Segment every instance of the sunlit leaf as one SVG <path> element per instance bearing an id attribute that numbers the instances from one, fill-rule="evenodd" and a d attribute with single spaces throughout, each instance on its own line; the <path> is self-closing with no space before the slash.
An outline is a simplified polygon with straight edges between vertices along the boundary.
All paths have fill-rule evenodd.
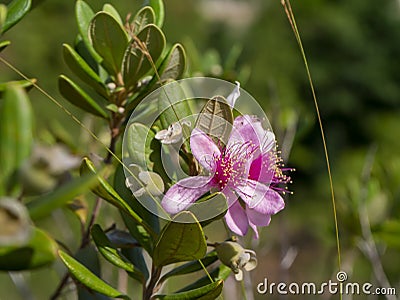
<path id="1" fill-rule="evenodd" d="M 164 20 L 165 15 L 164 6 L 163 0 L 149 0 L 148 2 L 149 4 L 153 9 L 155 13 L 156 25 L 160 28 L 162 27 Z"/>
<path id="2" fill-rule="evenodd" d="M 70 272 L 75 279 L 92 290 L 110 297 L 117 298 L 126 299 L 130 299 L 128 296 L 121 293 L 117 290 L 98 277 L 83 265 L 73 258 L 64 252 L 59 249 L 58 254 L 59 256 Z"/>
<path id="3" fill-rule="evenodd" d="M 185 211 L 176 215 L 173 220 L 168 223 L 163 229 L 157 242 L 153 254 L 153 260 L 155 265 L 162 266 L 173 263 L 203 258 L 205 256 L 207 247 L 204 233 L 199 223 L 194 215 L 190 212 Z"/>
<path id="4" fill-rule="evenodd" d="M 66 99 L 71 103 L 76 106 L 90 113 L 103 118 L 109 118 L 105 110 L 91 97 L 81 88 L 69 78 L 63 75 L 60 75 L 58 80 L 59 90 L 62 95 Z"/>
<path id="5" fill-rule="evenodd" d="M 232 110 L 224 97 L 220 96 L 215 96 L 207 102 L 201 111 L 196 122 L 196 127 L 200 129 L 208 135 L 214 139 L 227 143 L 229 137 L 232 129 L 233 119 L 233 115 Z"/>
<path id="6" fill-rule="evenodd" d="M 27 80 L 24 80 L 10 81 L 2 83 L 0 83 L 0 97 L 3 97 L 3 94 L 7 88 L 11 85 L 15 85 L 23 88 L 27 91 L 31 90 L 37 80 L 35 79 L 31 79 Z"/>
<path id="7" fill-rule="evenodd" d="M 101 57 L 97 54 L 92 45 L 89 38 L 89 25 L 95 14 L 89 5 L 85 1 L 81 0 L 77 0 L 75 6 L 75 13 L 79 32 L 82 39 L 84 43 L 90 54 L 96 62 L 101 62 Z"/>
<path id="8" fill-rule="evenodd" d="M 109 14 L 114 17 L 114 18 L 119 24 L 123 25 L 123 22 L 120 15 L 116 9 L 115 8 L 115 7 L 110 4 L 106 3 L 103 7 L 103 11 L 107 12 Z"/>
<path id="9" fill-rule="evenodd" d="M 32 232 L 30 240 L 25 245 L 16 246 L 0 247 L 0 270 L 15 271 L 33 269 L 45 266 L 51 264 L 56 259 L 58 246 L 56 242 L 43 231 L 35 227 L 31 227 Z"/>
<path id="10" fill-rule="evenodd" d="M 152 170 L 153 164 L 150 160 L 150 156 L 152 152 L 151 143 L 154 138 L 155 134 L 152 130 L 146 126 L 140 123 L 130 123 L 125 131 L 124 142 L 124 146 L 128 151 L 129 159 L 136 164 L 146 169 Z M 136 141 L 145 141 L 145 143 L 139 143 Z"/>
<path id="11" fill-rule="evenodd" d="M 135 269 L 134 265 L 130 262 L 119 252 L 117 248 L 113 246 L 99 225 L 96 224 L 92 227 L 91 232 L 94 241 L 99 251 L 107 261 L 108 261 L 119 268 L 124 270 L 130 273 L 130 275 L 136 278 L 140 281 L 144 280 L 143 279 L 143 275 L 139 271 Z"/>
<path id="12" fill-rule="evenodd" d="M 131 42 L 126 50 L 123 60 L 123 75 L 125 86 L 131 87 L 135 85 L 137 81 L 153 69 L 152 62 L 156 66 L 159 59 L 165 47 L 166 42 L 165 37 L 161 30 L 157 26 L 150 24 L 143 28 Z M 151 62 L 149 57 L 149 56 L 151 57 Z"/>
<path id="13" fill-rule="evenodd" d="M 155 299 L 174 300 L 197 299 L 201 299 L 205 300 L 207 299 L 212 300 L 210 299 L 215 299 L 221 294 L 223 287 L 223 280 L 219 280 L 214 282 L 213 282 L 203 286 L 199 288 L 193 289 L 189 291 L 181 292 L 169 295 L 155 295 Z"/>
<path id="14" fill-rule="evenodd" d="M 5 41 L 1 41 L 0 44 L 0 52 L 4 50 L 7 46 L 11 44 L 11 42 L 7 40 Z"/>
<path id="15" fill-rule="evenodd" d="M 66 63 L 71 70 L 76 75 L 83 81 L 92 87 L 100 94 L 105 97 L 109 96 L 108 95 L 107 89 L 105 85 L 99 76 L 86 62 L 72 47 L 67 44 L 63 44 L 63 56 Z"/>
<path id="16" fill-rule="evenodd" d="M 109 73 L 116 76 L 120 73 L 123 59 L 128 43 L 128 37 L 123 27 L 117 22 L 113 16 L 105 12 L 99 12 L 94 17 L 90 23 L 89 28 L 90 39 L 94 49 L 103 59 L 102 64 Z"/>
<path id="17" fill-rule="evenodd" d="M 7 15 L 4 23 L 2 27 L 2 32 L 4 33 L 17 23 L 27 14 L 31 7 L 31 0 L 12 0 L 7 6 Z"/>

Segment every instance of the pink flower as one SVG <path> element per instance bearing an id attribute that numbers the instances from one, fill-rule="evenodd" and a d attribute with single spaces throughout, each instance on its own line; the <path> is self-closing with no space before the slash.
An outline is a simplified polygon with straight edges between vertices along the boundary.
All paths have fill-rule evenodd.
<path id="1" fill-rule="evenodd" d="M 255 238 L 258 238 L 257 226 L 266 226 L 270 224 L 271 215 L 275 214 L 284 208 L 284 200 L 278 192 L 285 191 L 277 184 L 290 182 L 290 178 L 281 173 L 287 169 L 280 169 L 280 159 L 277 155 L 275 147 L 275 135 L 269 130 L 265 130 L 257 117 L 248 115 L 238 116 L 234 121 L 231 134 L 226 146 L 222 147 L 214 143 L 212 139 L 197 127 L 191 132 L 190 143 L 191 149 L 194 156 L 209 175 L 203 175 L 188 177 L 179 181 L 169 189 L 162 201 L 163 208 L 169 213 L 174 214 L 187 208 L 208 191 L 221 191 L 226 196 L 229 207 L 225 219 L 228 226 L 235 234 L 245 235 L 250 227 L 255 231 Z"/>

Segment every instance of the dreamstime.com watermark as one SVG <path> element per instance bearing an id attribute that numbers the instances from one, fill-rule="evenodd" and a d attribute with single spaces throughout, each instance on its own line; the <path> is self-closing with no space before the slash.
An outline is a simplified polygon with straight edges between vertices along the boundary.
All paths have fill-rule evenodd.
<path id="1" fill-rule="evenodd" d="M 310 282 L 299 283 L 295 282 L 288 283 L 282 282 L 274 283 L 276 282 L 268 282 L 268 278 L 264 278 L 264 281 L 259 283 L 257 286 L 257 292 L 260 294 L 295 295 L 316 295 L 329 294 L 334 295 L 338 294 L 345 295 L 396 295 L 396 289 L 392 287 L 385 288 L 383 287 L 375 287 L 369 282 L 362 283 L 352 282 L 347 282 L 348 277 L 346 272 L 339 271 L 336 276 L 337 282 L 331 280 L 318 284 Z"/>

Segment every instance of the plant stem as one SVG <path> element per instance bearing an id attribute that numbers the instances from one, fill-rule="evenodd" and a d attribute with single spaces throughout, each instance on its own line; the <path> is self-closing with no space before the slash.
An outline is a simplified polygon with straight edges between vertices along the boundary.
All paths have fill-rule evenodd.
<path id="1" fill-rule="evenodd" d="M 153 264 L 152 268 L 152 272 L 151 276 L 150 281 L 146 289 L 144 289 L 143 298 L 143 300 L 150 300 L 153 294 L 156 293 L 160 286 L 157 286 L 157 283 L 160 277 L 162 268 L 156 267 Z"/>

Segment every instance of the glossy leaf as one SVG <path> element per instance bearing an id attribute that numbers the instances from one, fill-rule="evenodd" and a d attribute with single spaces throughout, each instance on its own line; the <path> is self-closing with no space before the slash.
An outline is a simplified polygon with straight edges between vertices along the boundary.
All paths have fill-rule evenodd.
<path id="1" fill-rule="evenodd" d="M 21 20 L 29 11 L 31 7 L 31 0 L 12 0 L 7 6 L 7 15 L 4 23 L 2 28 L 2 32 L 4 33 Z"/>
<path id="2" fill-rule="evenodd" d="M 142 232 L 150 235 L 155 236 L 156 234 L 150 226 L 137 214 L 125 200 L 121 198 L 121 197 L 107 181 L 99 175 L 97 175 L 97 186 L 92 189 L 94 193 L 108 202 L 113 205 L 120 209 L 128 215 L 136 224 L 140 225 Z M 93 174 L 97 174 L 93 164 L 88 158 L 84 158 L 80 170 L 82 175 L 88 173 Z"/>
<path id="3" fill-rule="evenodd" d="M 164 227 L 156 244 L 153 255 L 153 261 L 156 266 L 163 266 L 173 263 L 186 261 L 203 258 L 205 256 L 207 247 L 204 233 L 197 219 L 191 212 L 183 211 L 175 216 L 173 220 L 171 221 Z"/>
<path id="4" fill-rule="evenodd" d="M 123 171 L 122 166 L 117 168 L 114 177 L 114 186 L 119 195 L 120 194 L 123 199 L 127 199 L 127 202 L 131 209 L 141 216 L 145 223 L 149 225 L 156 235 L 159 233 L 159 221 L 157 217 L 143 206 L 138 200 L 134 198 L 131 191 L 126 187 L 125 182 L 125 176 Z M 131 234 L 142 246 L 148 253 L 152 253 L 153 249 L 153 238 L 143 227 L 140 223 L 136 222 L 125 212 L 121 212 L 123 220 L 128 229 Z"/>
<path id="5" fill-rule="evenodd" d="M 165 13 L 164 9 L 164 5 L 163 0 L 149 0 L 149 4 L 153 9 L 155 13 L 156 19 L 156 25 L 160 28 L 161 28 L 164 22 Z"/>
<path id="6" fill-rule="evenodd" d="M 39 219 L 48 215 L 54 210 L 64 205 L 79 195 L 84 193 L 96 184 L 97 178 L 93 174 L 89 174 L 83 177 L 76 178 L 51 192 L 44 195 L 38 197 L 31 201 L 27 203 L 28 210 L 30 215 L 33 220 Z"/>
<path id="7" fill-rule="evenodd" d="M 62 95 L 66 99 L 71 103 L 76 106 L 90 113 L 103 118 L 107 119 L 108 116 L 105 110 L 93 99 L 81 88 L 75 83 L 67 77 L 63 75 L 60 75 L 58 80 L 59 90 Z"/>
<path id="8" fill-rule="evenodd" d="M 150 24 L 143 28 L 131 42 L 125 52 L 123 60 L 123 75 L 125 86 L 131 87 L 135 85 L 137 81 L 154 68 L 152 62 L 157 67 L 157 62 L 161 55 L 165 47 L 166 42 L 165 37 L 161 30 L 157 26 Z M 151 57 L 151 62 L 149 57 Z"/>
<path id="9" fill-rule="evenodd" d="M 191 206 L 188 210 L 192 212 L 198 219 L 205 220 L 200 222 L 201 226 L 204 227 L 211 223 L 224 217 L 228 209 L 228 204 L 226 198 L 224 194 L 220 192 L 216 192 L 201 198 L 196 201 L 196 205 Z M 213 212 L 213 217 L 210 218 L 210 211 Z"/>
<path id="10" fill-rule="evenodd" d="M 93 11 L 89 5 L 85 1 L 81 0 L 77 0 L 75 6 L 75 10 L 76 20 L 78 25 L 78 29 L 81 37 L 84 43 L 90 54 L 96 62 L 101 62 L 101 57 L 97 54 L 92 45 L 89 38 L 89 25 L 91 21 L 95 15 Z"/>
<path id="11" fill-rule="evenodd" d="M 169 295 L 155 295 L 155 299 L 174 300 L 198 299 L 203 299 L 203 300 L 207 299 L 212 300 L 210 299 L 215 299 L 221 294 L 223 287 L 223 280 L 219 280 L 214 282 L 213 282 L 206 285 L 202 287 L 194 289 L 189 291 L 181 292 Z"/>
<path id="12" fill-rule="evenodd" d="M 152 170 L 153 166 L 153 162 L 150 161 L 150 156 L 153 150 L 151 148 L 151 143 L 155 136 L 154 132 L 144 125 L 140 123 L 132 123 L 128 125 L 125 134 L 124 141 L 124 145 L 128 151 L 130 161 L 146 169 Z M 136 141 L 145 141 L 145 143 L 139 143 Z"/>
<path id="13" fill-rule="evenodd" d="M 112 16 L 113 16 L 116 21 L 123 26 L 123 22 L 121 18 L 121 17 L 116 9 L 110 4 L 106 3 L 103 7 L 103 11 L 106 12 Z"/>
<path id="14" fill-rule="evenodd" d="M 123 27 L 117 22 L 113 16 L 105 12 L 99 12 L 94 17 L 90 23 L 89 28 L 90 39 L 94 49 L 103 59 L 102 64 L 109 73 L 116 76 L 120 73 L 123 59 L 128 43 L 128 37 Z"/>
<path id="15" fill-rule="evenodd" d="M 181 78 L 185 70 L 186 66 L 186 55 L 183 46 L 179 44 L 175 44 L 171 49 L 162 63 L 159 69 L 161 83 L 167 82 L 172 79 L 172 80 L 176 80 Z"/>
<path id="16" fill-rule="evenodd" d="M 76 75 L 83 81 L 89 85 L 93 88 L 100 94 L 105 97 L 109 96 L 108 95 L 107 89 L 105 85 L 99 76 L 86 62 L 72 47 L 67 44 L 63 44 L 63 56 L 66 63 L 71 70 Z"/>
<path id="17" fill-rule="evenodd" d="M 135 16 L 132 22 L 133 30 L 133 34 L 137 34 L 147 25 L 151 24 L 155 24 L 155 14 L 153 9 L 149 6 L 146 6 L 141 9 L 138 12 Z"/>
<path id="18" fill-rule="evenodd" d="M 133 275 L 138 278 L 143 279 L 143 275 L 139 271 L 135 270 L 134 265 L 128 261 L 125 257 L 121 255 L 117 248 L 113 246 L 107 236 L 103 231 L 100 226 L 96 224 L 91 228 L 91 234 L 96 245 L 99 251 L 107 261 L 108 261 L 119 268 L 124 270 L 130 273 L 134 273 Z"/>
<path id="19" fill-rule="evenodd" d="M 30 240 L 25 245 L 16 246 L 0 247 L 0 270 L 9 271 L 16 271 L 34 269 L 48 265 L 52 263 L 56 259 L 58 246 L 56 242 L 43 231 L 35 227 L 31 227 L 32 233 Z"/>
<path id="20" fill-rule="evenodd" d="M 11 42 L 7 40 L 5 41 L 1 41 L 0 44 L 0 52 L 4 50 L 7 46 L 11 44 Z"/>
<path id="21" fill-rule="evenodd" d="M 91 272 L 91 271 L 72 257 L 59 249 L 58 254 L 59 256 L 68 269 L 72 276 L 78 281 L 87 287 L 94 291 L 105 295 L 113 298 L 130 299 L 129 297 L 121 293 L 117 290 L 109 285 L 104 281 Z"/>
<path id="22" fill-rule="evenodd" d="M 8 176 L 18 168 L 23 162 L 30 155 L 33 143 L 33 114 L 30 102 L 26 93 L 20 85 L 14 84 L 6 84 L 2 100 L 0 103 L 0 138 L 0 185 L 6 184 Z"/>
<path id="23" fill-rule="evenodd" d="M 201 111 L 196 122 L 196 127 L 200 129 L 215 140 L 218 140 L 227 143 L 229 137 L 232 129 L 233 119 L 233 115 L 232 110 L 224 97 L 220 96 L 216 96 L 209 100 L 205 105 Z"/>
<path id="24" fill-rule="evenodd" d="M 231 272 L 230 268 L 222 264 L 209 273 L 210 277 L 215 281 L 224 280 L 229 276 Z M 179 290 L 178 293 L 183 292 L 190 291 L 194 289 L 200 288 L 208 284 L 209 284 L 210 280 L 209 276 L 207 275 L 204 276 L 193 283 Z"/>
<path id="25" fill-rule="evenodd" d="M 199 263 L 199 261 L 192 261 L 179 266 L 173 269 L 161 277 L 160 282 L 164 282 L 167 279 L 173 276 L 183 275 L 195 272 L 203 269 L 202 263 L 205 267 L 207 267 L 213 263 L 218 260 L 217 252 L 213 251 L 209 253 L 208 252 L 207 256 L 201 259 L 202 264 Z"/>

